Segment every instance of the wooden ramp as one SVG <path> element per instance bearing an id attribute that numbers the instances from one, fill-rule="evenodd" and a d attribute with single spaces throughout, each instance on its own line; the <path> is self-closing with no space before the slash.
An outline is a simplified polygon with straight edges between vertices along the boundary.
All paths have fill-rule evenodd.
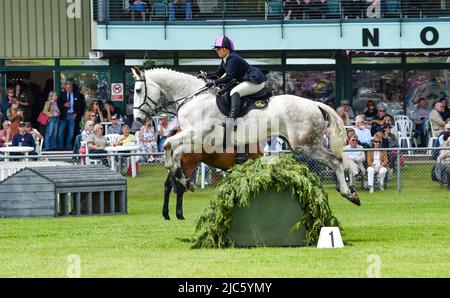
<path id="1" fill-rule="evenodd" d="M 100 165 L 84 165 L 82 166 L 57 166 L 33 168 L 29 167 L 20 170 L 0 183 L 0 217 L 46 217 L 76 215 L 111 214 L 127 214 L 127 182 L 125 178 L 113 172 L 107 167 Z"/>

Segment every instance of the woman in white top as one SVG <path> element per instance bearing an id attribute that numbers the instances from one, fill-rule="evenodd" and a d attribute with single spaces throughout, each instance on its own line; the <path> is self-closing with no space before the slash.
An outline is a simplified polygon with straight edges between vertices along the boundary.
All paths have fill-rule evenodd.
<path id="1" fill-rule="evenodd" d="M 380 190 L 384 192 L 384 182 L 386 174 L 389 168 L 387 152 L 384 150 L 369 151 L 367 155 L 368 170 L 367 168 L 368 178 L 369 192 L 373 194 L 374 188 L 374 176 L 377 172 L 379 177 Z M 374 137 L 372 144 L 372 148 L 380 148 L 381 144 L 381 139 L 378 137 Z"/>
<path id="2" fill-rule="evenodd" d="M 139 140 L 139 151 L 148 154 L 153 153 L 157 151 L 156 136 L 155 130 L 154 129 L 152 125 L 152 120 L 151 118 L 147 118 L 145 123 L 146 124 L 141 127 L 140 131 Z M 153 156 L 149 154 L 148 162 L 152 162 L 155 160 Z"/>
<path id="3" fill-rule="evenodd" d="M 169 134 L 169 125 L 168 118 L 166 114 L 161 114 L 159 124 L 158 131 L 159 135 L 158 148 L 158 152 L 163 152 L 163 147 L 164 143 L 167 138 Z"/>

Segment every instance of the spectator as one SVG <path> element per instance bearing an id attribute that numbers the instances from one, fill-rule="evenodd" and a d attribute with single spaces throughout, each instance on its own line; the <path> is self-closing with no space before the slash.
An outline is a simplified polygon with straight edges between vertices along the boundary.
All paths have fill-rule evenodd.
<path id="1" fill-rule="evenodd" d="M 426 138 L 427 135 L 426 130 L 425 124 L 429 119 L 430 109 L 427 108 L 427 103 L 425 99 L 426 98 L 420 98 L 418 102 L 417 108 L 414 110 L 412 119 L 415 124 L 415 129 L 418 134 L 419 134 L 420 142 L 420 146 L 422 147 L 426 146 L 427 141 Z"/>
<path id="2" fill-rule="evenodd" d="M 293 20 L 300 19 L 302 18 L 301 13 L 301 0 L 284 0 L 284 4 L 285 16 L 284 20 Z"/>
<path id="3" fill-rule="evenodd" d="M 169 132 L 168 118 L 166 114 L 161 114 L 158 129 L 159 136 L 158 145 L 158 152 L 163 152 L 163 147 L 164 143 L 168 136 Z"/>
<path id="4" fill-rule="evenodd" d="M 108 134 L 120 134 L 122 131 L 122 123 L 121 125 L 118 121 L 117 115 L 113 115 L 111 118 L 111 124 L 108 128 Z"/>
<path id="5" fill-rule="evenodd" d="M 440 100 L 440 101 L 443 105 L 444 106 L 444 110 L 441 114 L 442 117 L 444 121 L 448 121 L 446 120 L 450 119 L 450 108 L 448 106 L 447 101 L 445 97 L 442 97 Z"/>
<path id="6" fill-rule="evenodd" d="M 23 114 L 23 110 L 19 108 L 19 104 L 17 99 L 15 97 L 11 102 L 11 106 L 8 110 L 7 113 L 7 117 L 11 122 L 11 130 L 14 136 L 17 132 L 18 134 L 19 128 L 18 130 L 19 125 L 24 119 Z"/>
<path id="7" fill-rule="evenodd" d="M 112 117 L 112 116 L 116 115 L 116 116 L 122 125 L 126 119 L 125 115 L 120 108 L 116 107 L 112 101 L 110 100 L 109 100 L 105 102 L 105 108 L 107 117 L 107 121 L 111 121 Z"/>
<path id="8" fill-rule="evenodd" d="M 43 136 L 37 130 L 33 128 L 31 122 L 25 122 L 25 131 L 33 136 L 33 138 L 36 144 L 39 142 L 41 142 L 43 140 Z"/>
<path id="9" fill-rule="evenodd" d="M 105 117 L 103 112 L 100 107 L 99 101 L 97 100 L 95 100 L 91 102 L 89 106 L 88 111 L 85 112 L 84 119 L 85 121 L 90 120 L 94 121 L 96 123 L 100 123 L 105 121 Z"/>
<path id="10" fill-rule="evenodd" d="M 376 108 L 375 103 L 373 100 L 368 100 L 368 101 L 365 108 L 364 109 L 363 113 L 365 117 L 365 120 L 368 121 L 369 124 L 371 124 L 371 121 L 375 119 L 378 115 L 378 112 Z"/>
<path id="11" fill-rule="evenodd" d="M 387 152 L 382 150 L 375 151 L 369 151 L 367 155 L 368 168 L 367 170 L 368 176 L 368 180 L 369 192 L 372 193 L 374 192 L 374 176 L 376 172 L 379 178 L 380 190 L 384 192 L 384 180 L 389 167 L 388 164 L 388 159 Z M 381 139 L 377 137 L 373 140 L 372 144 L 372 148 L 380 148 L 381 143 Z"/>
<path id="12" fill-rule="evenodd" d="M 83 96 L 79 93 L 75 91 L 73 83 L 68 81 L 65 85 L 65 90 L 58 99 L 58 107 L 60 111 L 60 118 L 58 130 L 58 144 L 57 146 L 63 150 L 72 150 L 73 145 L 73 141 L 74 135 L 78 128 L 84 109 L 85 104 Z"/>
<path id="13" fill-rule="evenodd" d="M 0 147 L 4 147 L 5 145 L 5 143 L 9 143 L 12 141 L 13 135 L 12 131 L 11 130 L 11 121 L 7 120 L 5 120 L 2 125 L 2 129 L 0 132 Z"/>
<path id="14" fill-rule="evenodd" d="M 344 110 L 347 113 L 348 117 L 351 121 L 355 119 L 355 115 L 354 112 L 351 107 L 348 100 L 345 99 L 341 101 L 341 106 Z"/>
<path id="15" fill-rule="evenodd" d="M 361 115 L 360 115 L 355 118 L 356 122 L 354 128 L 353 128 L 358 138 L 358 144 L 364 147 L 365 148 L 369 148 L 370 146 L 371 141 L 372 137 L 370 131 L 367 127 L 367 123 L 365 121 L 363 116 Z"/>
<path id="16" fill-rule="evenodd" d="M 103 136 L 103 126 L 100 124 L 96 124 L 93 128 L 93 133 L 89 135 L 86 141 L 87 141 L 87 145 L 89 150 L 89 154 L 105 154 L 106 152 L 107 139 Z M 103 165 L 107 165 L 107 159 L 105 158 L 100 158 L 102 159 L 102 163 Z"/>
<path id="17" fill-rule="evenodd" d="M 351 137 L 356 135 L 355 130 L 352 128 L 348 128 L 347 131 L 347 140 L 350 140 Z"/>
<path id="18" fill-rule="evenodd" d="M 49 120 L 45 134 L 44 145 L 44 150 L 55 150 L 57 145 L 56 145 L 58 130 L 58 121 L 60 113 L 57 102 L 57 93 L 54 91 L 50 91 L 48 95 L 47 101 L 46 101 L 42 112 L 49 117 Z"/>
<path id="19" fill-rule="evenodd" d="M 372 144 L 374 139 L 380 139 L 381 141 L 380 147 L 383 148 L 389 148 L 389 142 L 388 140 L 384 138 L 384 128 L 381 126 L 377 126 L 374 132 L 374 135 L 372 139 Z"/>
<path id="20" fill-rule="evenodd" d="M 350 169 L 350 173 L 349 178 L 350 186 L 355 186 L 355 177 L 359 174 L 364 177 L 366 172 L 363 163 L 366 159 L 362 146 L 358 145 L 358 137 L 355 135 L 349 138 L 349 144 L 344 147 L 344 158 L 346 158 Z"/>
<path id="21" fill-rule="evenodd" d="M 438 146 L 442 146 L 444 145 L 444 141 L 446 136 L 450 135 L 450 121 L 447 121 L 446 125 L 444 127 L 444 132 L 440 134 L 440 136 L 438 138 Z"/>
<path id="22" fill-rule="evenodd" d="M 383 126 L 384 118 L 387 117 L 391 117 L 392 119 L 392 116 L 386 113 L 386 109 L 382 104 L 378 109 L 378 111 L 377 116 L 370 122 L 371 126 L 372 124 L 371 131 L 373 135 L 375 131 L 378 127 L 382 127 Z"/>
<path id="23" fill-rule="evenodd" d="M 136 143 L 136 139 L 134 135 L 130 134 L 130 130 L 128 125 L 124 124 L 122 128 L 122 133 L 115 144 L 113 145 L 116 146 L 120 146 L 135 145 Z"/>
<path id="24" fill-rule="evenodd" d="M 349 117 L 347 113 L 343 107 L 338 107 L 336 110 L 336 111 L 343 121 L 345 126 L 349 126 L 350 125 L 350 121 Z"/>
<path id="25" fill-rule="evenodd" d="M 87 120 L 85 124 L 85 127 L 81 134 L 81 141 L 87 141 L 87 140 L 94 132 L 94 128 L 95 122 L 91 120 Z"/>
<path id="26" fill-rule="evenodd" d="M 440 154 L 437 159 L 437 163 L 436 165 L 439 169 L 441 178 L 440 181 L 447 184 L 447 187 L 450 191 L 450 150 L 441 150 Z M 448 139 L 444 142 L 445 147 L 450 147 L 450 138 L 446 138 Z"/>
<path id="27" fill-rule="evenodd" d="M 282 152 L 282 146 L 284 142 L 281 138 L 277 137 L 268 137 L 266 141 L 266 144 L 263 150 L 265 156 L 272 155 L 278 155 L 281 150 Z"/>
<path id="28" fill-rule="evenodd" d="M 185 13 L 185 20 L 188 21 L 192 19 L 192 1 L 190 0 L 169 0 L 169 21 L 175 21 L 176 19 L 176 15 L 177 11 L 184 11 Z"/>
<path id="29" fill-rule="evenodd" d="M 147 162 L 154 162 L 155 158 L 149 153 L 153 153 L 157 151 L 156 134 L 156 133 L 152 125 L 152 120 L 151 118 L 147 118 L 144 125 L 141 127 L 140 132 L 139 138 L 140 138 L 139 142 L 140 144 L 139 151 L 149 155 Z"/>
<path id="30" fill-rule="evenodd" d="M 141 16 L 143 21 L 145 21 L 146 17 L 145 18 L 145 13 L 149 8 L 149 6 L 146 6 L 149 4 L 148 1 L 140 0 L 129 0 L 130 8 L 131 20 L 134 21 L 136 12 L 140 13 Z"/>
<path id="31" fill-rule="evenodd" d="M 4 118 L 5 120 L 7 116 L 7 110 L 10 108 L 12 99 L 16 98 L 15 97 L 14 93 L 15 93 L 13 88 L 8 88 L 7 92 L 7 96 L 4 98 L 3 99 L 0 106 L 1 106 L 1 112 Z"/>
<path id="32" fill-rule="evenodd" d="M 174 135 L 180 131 L 181 131 L 180 126 L 180 124 L 177 116 L 174 116 L 172 119 L 172 120 L 169 125 L 169 136 L 173 136 Z"/>
<path id="33" fill-rule="evenodd" d="M 14 136 L 12 140 L 12 146 L 26 146 L 36 148 L 36 145 L 33 136 L 29 133 L 26 132 L 25 128 L 25 124 L 22 120 L 19 125 L 19 132 L 15 135 Z M 37 155 L 36 151 L 34 149 L 34 151 L 27 153 L 30 155 Z M 14 155 L 18 155 L 22 154 L 25 155 L 25 152 L 21 153 L 15 153 Z M 14 154 L 12 152 L 11 155 L 13 155 Z"/>
<path id="34" fill-rule="evenodd" d="M 24 90 L 22 89 L 22 85 L 18 82 L 15 87 L 15 96 L 18 100 L 19 104 L 19 106 L 23 111 L 24 121 L 31 121 L 31 113 L 32 101 L 28 96 Z"/>
<path id="35" fill-rule="evenodd" d="M 429 121 L 433 124 L 434 134 L 436 136 L 438 136 L 443 129 L 445 125 L 445 123 L 440 113 L 444 112 L 444 105 L 439 101 L 435 103 L 434 108 L 430 113 L 429 116 Z"/>

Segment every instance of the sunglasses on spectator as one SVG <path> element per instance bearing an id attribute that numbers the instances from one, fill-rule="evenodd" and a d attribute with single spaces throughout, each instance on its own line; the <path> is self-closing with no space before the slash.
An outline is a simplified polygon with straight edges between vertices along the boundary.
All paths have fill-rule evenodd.
<path id="1" fill-rule="evenodd" d="M 113 120 L 117 120 L 117 118 L 110 118 Z"/>
<path id="2" fill-rule="evenodd" d="M 380 141 L 373 141 L 373 143 L 380 143 Z"/>
<path id="3" fill-rule="evenodd" d="M 358 141 L 358 139 L 351 139 L 351 141 Z"/>
<path id="4" fill-rule="evenodd" d="M 94 113 L 93 115 L 89 115 L 92 117 L 96 117 L 96 115 Z"/>

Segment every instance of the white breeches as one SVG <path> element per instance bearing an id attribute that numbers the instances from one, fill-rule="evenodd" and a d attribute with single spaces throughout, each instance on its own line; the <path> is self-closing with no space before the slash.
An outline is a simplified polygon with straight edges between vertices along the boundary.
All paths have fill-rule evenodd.
<path id="1" fill-rule="evenodd" d="M 230 95 L 232 95 L 235 93 L 237 93 L 242 97 L 257 93 L 259 91 L 263 89 L 265 85 L 265 82 L 258 84 L 248 81 L 244 81 L 236 86 L 231 90 Z"/>

